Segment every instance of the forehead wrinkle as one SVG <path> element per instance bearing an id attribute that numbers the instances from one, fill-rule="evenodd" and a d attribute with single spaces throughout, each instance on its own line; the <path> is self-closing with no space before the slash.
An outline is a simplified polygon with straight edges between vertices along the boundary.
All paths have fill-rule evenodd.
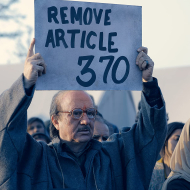
<path id="1" fill-rule="evenodd" d="M 88 107 L 94 107 L 93 104 L 93 103 L 90 97 L 86 92 L 82 91 L 68 91 L 64 93 L 59 99 L 59 105 L 63 108 L 65 107 L 67 110 L 68 108 L 72 110 L 72 109 L 77 108 L 84 108 L 86 109 Z"/>

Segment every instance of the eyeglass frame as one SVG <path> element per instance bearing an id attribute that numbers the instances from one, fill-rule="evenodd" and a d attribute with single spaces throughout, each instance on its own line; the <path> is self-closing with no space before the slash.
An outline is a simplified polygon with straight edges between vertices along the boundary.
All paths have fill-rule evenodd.
<path id="1" fill-rule="evenodd" d="M 89 120 L 90 119 L 95 119 L 95 118 L 97 114 L 97 109 L 93 108 L 89 108 L 84 110 L 84 109 L 79 108 L 75 108 L 70 111 L 57 111 L 56 114 L 56 116 L 59 112 L 64 113 L 70 113 L 72 117 L 72 118 L 77 119 L 81 119 L 84 115 L 85 112 Z M 79 118 L 75 118 L 73 115 L 73 111 L 75 110 L 78 109 L 82 110 L 82 113 L 80 117 Z M 94 109 L 95 111 L 95 116 L 93 118 L 89 118 L 86 112 L 86 111 L 90 109 Z"/>

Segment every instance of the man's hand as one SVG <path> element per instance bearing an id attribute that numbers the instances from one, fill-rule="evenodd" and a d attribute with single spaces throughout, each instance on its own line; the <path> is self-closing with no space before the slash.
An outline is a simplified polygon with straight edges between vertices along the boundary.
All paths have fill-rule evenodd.
<path id="1" fill-rule="evenodd" d="M 39 53 L 38 53 L 34 55 L 33 50 L 35 42 L 35 39 L 33 39 L 30 45 L 27 56 L 25 61 L 24 70 L 23 75 L 24 73 L 24 86 L 27 90 L 28 89 L 35 84 L 38 78 L 38 76 L 42 76 L 41 75 L 46 73 L 46 66 L 43 59 Z"/>
<path id="2" fill-rule="evenodd" d="M 139 53 L 136 59 L 136 65 L 138 65 L 140 70 L 142 71 L 142 81 L 144 82 L 148 82 L 153 80 L 152 78 L 154 63 L 151 58 L 147 55 L 148 51 L 149 50 L 145 47 L 141 47 L 137 50 Z"/>

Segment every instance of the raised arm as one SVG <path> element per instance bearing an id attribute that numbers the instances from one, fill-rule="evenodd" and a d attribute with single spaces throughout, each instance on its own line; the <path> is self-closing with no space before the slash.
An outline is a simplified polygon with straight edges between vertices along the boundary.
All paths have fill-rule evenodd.
<path id="1" fill-rule="evenodd" d="M 22 156 L 23 152 L 27 139 L 26 131 L 27 127 L 27 110 L 30 104 L 35 90 L 34 86 L 38 76 L 42 74 L 45 70 L 44 62 L 40 55 L 41 54 L 37 54 L 33 55 L 33 49 L 35 41 L 34 39 L 30 46 L 27 57 L 25 62 L 24 71 L 17 81 L 7 90 L 2 94 L 0 96 L 0 169 L 0 189 L 4 187 L 6 190 L 6 184 L 11 183 L 16 183 L 17 168 L 17 164 L 20 160 Z"/>
<path id="2" fill-rule="evenodd" d="M 34 45 L 35 43 L 35 39 L 33 39 L 30 45 L 27 56 L 25 61 L 24 72 L 23 71 L 24 79 L 24 85 L 25 89 L 29 90 L 30 88 L 34 86 L 38 78 L 38 76 L 42 76 L 41 75 L 46 73 L 46 66 L 42 57 L 39 53 L 35 54 L 33 52 Z"/>
<path id="3" fill-rule="evenodd" d="M 147 54 L 147 48 L 141 47 L 138 51 L 139 53 L 136 60 L 136 64 L 142 72 L 143 88 L 141 99 L 141 108 L 139 116 L 138 122 L 131 127 L 124 127 L 120 134 L 115 134 L 109 138 L 112 141 L 105 144 L 109 149 L 110 155 L 121 155 L 121 159 L 117 159 L 113 156 L 113 162 L 121 162 L 123 174 L 125 176 L 124 181 L 124 186 L 128 189 L 148 189 L 153 169 L 158 155 L 163 144 L 165 139 L 167 122 L 166 121 L 166 117 L 165 104 L 159 87 L 158 86 L 157 79 L 152 77 L 154 63 L 151 59 Z M 118 171 L 118 167 L 117 164 L 115 170 Z M 118 172 L 117 176 L 122 175 Z"/>
<path id="4" fill-rule="evenodd" d="M 126 158 L 126 167 L 136 168 L 138 171 L 138 178 L 140 179 L 137 187 L 133 188 L 135 189 L 141 186 L 143 189 L 148 189 L 149 184 L 153 169 L 160 150 L 163 145 L 165 138 L 167 126 L 166 117 L 165 105 L 160 89 L 158 85 L 157 79 L 152 77 L 153 71 L 154 63 L 151 59 L 147 54 L 148 51 L 147 48 L 142 47 L 138 49 L 139 53 L 137 57 L 136 62 L 142 72 L 143 89 L 141 97 L 141 108 L 139 118 L 137 123 L 133 125 L 129 132 L 125 133 L 125 130 L 123 130 L 123 136 L 124 148 L 129 144 L 133 146 L 134 152 L 133 156 L 131 153 L 130 158 Z M 128 151 L 126 148 L 124 151 L 126 156 Z M 127 169 L 126 171 L 129 176 L 130 174 Z M 130 188 L 130 186 L 133 190 L 132 185 L 127 187 Z M 129 143 L 129 138 L 131 142 Z"/>
<path id="5" fill-rule="evenodd" d="M 139 53 L 136 60 L 136 64 L 138 65 L 140 70 L 142 70 L 142 74 L 143 88 L 141 99 L 141 108 L 139 120 L 137 123 L 137 128 L 138 126 L 140 131 L 141 130 L 139 135 L 143 135 L 143 139 L 146 135 L 146 137 L 153 137 L 157 138 L 158 142 L 158 150 L 157 150 L 159 153 L 159 150 L 162 146 L 164 138 L 165 138 L 166 126 L 167 125 L 166 120 L 165 104 L 162 95 L 160 88 L 159 88 L 157 79 L 152 77 L 154 65 L 154 63 L 151 58 L 147 55 L 148 51 L 148 49 L 144 47 L 142 47 L 138 49 Z"/>

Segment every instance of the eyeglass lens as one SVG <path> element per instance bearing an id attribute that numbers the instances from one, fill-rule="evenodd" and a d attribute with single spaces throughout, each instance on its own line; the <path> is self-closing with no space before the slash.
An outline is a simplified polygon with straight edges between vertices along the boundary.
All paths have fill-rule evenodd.
<path id="1" fill-rule="evenodd" d="M 95 117 L 96 113 L 96 110 L 93 108 L 89 108 L 91 109 L 88 109 L 84 111 L 81 109 L 74 109 L 72 112 L 73 117 L 77 119 L 78 119 L 82 116 L 83 112 L 86 112 L 87 116 L 87 117 L 91 119 Z"/>

